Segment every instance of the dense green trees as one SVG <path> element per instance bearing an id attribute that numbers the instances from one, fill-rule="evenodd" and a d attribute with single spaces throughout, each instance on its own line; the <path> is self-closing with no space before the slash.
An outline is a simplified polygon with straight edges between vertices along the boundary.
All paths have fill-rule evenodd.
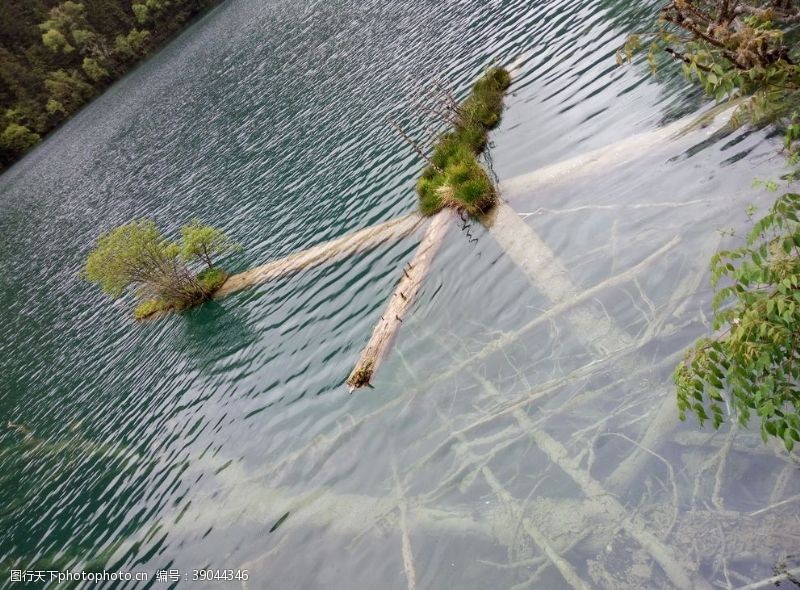
<path id="1" fill-rule="evenodd" d="M 190 18 L 220 1 L 218 0 L 3 0 L 0 4 L 0 172 L 38 142 L 44 136 L 184 25 Z"/>
<path id="2" fill-rule="evenodd" d="M 26 127 L 15 122 L 11 121 L 5 128 L 0 135 L 0 148 L 18 153 L 23 153 L 35 145 L 40 141 L 40 136 Z"/>

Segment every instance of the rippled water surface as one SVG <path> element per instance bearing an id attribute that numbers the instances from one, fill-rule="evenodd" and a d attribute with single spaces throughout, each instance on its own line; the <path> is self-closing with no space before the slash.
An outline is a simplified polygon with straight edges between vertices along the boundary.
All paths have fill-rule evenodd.
<path id="1" fill-rule="evenodd" d="M 700 130 L 676 140 L 645 142 L 596 168 L 575 165 L 538 183 L 511 179 L 661 126 L 701 106 L 670 68 L 653 79 L 642 65 L 616 68 L 613 52 L 628 32 L 645 27 L 656 7 L 628 1 L 339 2 L 228 0 L 102 96 L 0 179 L 1 290 L 0 483 L 0 587 L 10 586 L 10 570 L 180 570 L 177 587 L 194 587 L 192 569 L 247 569 L 249 581 L 209 582 L 208 587 L 291 588 L 739 588 L 796 567 L 800 533 L 796 512 L 800 481 L 797 463 L 750 431 L 710 430 L 676 422 L 670 373 L 685 346 L 709 329 L 708 257 L 719 245 L 736 241 L 717 230 L 745 227 L 745 206 L 769 199 L 750 188 L 753 178 L 774 177 L 782 167 L 776 144 L 760 133 L 738 132 L 720 139 Z M 518 66 L 502 125 L 492 135 L 491 164 L 512 205 L 566 271 L 564 300 L 522 268 L 480 223 L 456 223 L 372 388 L 348 395 L 345 380 L 416 243 L 417 236 L 251 289 L 179 316 L 139 325 L 130 320 L 130 301 L 111 303 L 76 274 L 99 233 L 136 217 L 152 217 L 169 233 L 195 216 L 221 227 L 246 248 L 227 265 L 236 271 L 415 210 L 413 184 L 422 164 L 385 122 L 391 116 L 418 130 L 406 99 L 420 81 L 439 78 L 462 95 L 491 60 Z M 574 318 L 599 318 L 603 338 L 588 337 Z M 585 316 L 563 307 L 565 300 L 578 296 Z"/>

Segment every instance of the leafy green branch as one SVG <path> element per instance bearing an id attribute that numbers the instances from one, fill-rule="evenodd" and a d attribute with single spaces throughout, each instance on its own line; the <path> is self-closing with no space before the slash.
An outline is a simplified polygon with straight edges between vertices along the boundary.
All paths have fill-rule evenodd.
<path id="1" fill-rule="evenodd" d="M 703 423 L 710 420 L 717 429 L 728 416 L 734 416 L 745 426 L 755 414 L 760 420 L 762 438 L 778 437 L 790 452 L 800 436 L 800 195 L 791 191 L 779 197 L 766 215 L 755 222 L 743 247 L 719 252 L 711 260 L 712 284 L 716 291 L 712 302 L 715 336 L 702 338 L 692 347 L 674 373 L 680 418 L 692 413 Z M 798 41 L 800 10 L 797 0 L 672 0 L 662 8 L 656 29 L 648 33 L 631 35 L 618 52 L 619 63 L 630 62 L 637 53 L 647 50 L 647 60 L 655 70 L 662 52 L 681 63 L 685 77 L 700 84 L 706 93 L 717 100 L 737 105 L 732 117 L 733 124 L 776 125 L 785 133 L 783 143 L 790 165 L 800 162 L 800 75 Z M 766 182 L 767 190 L 777 189 L 777 183 Z M 790 183 L 795 180 L 796 172 L 785 176 Z"/>
<path id="2" fill-rule="evenodd" d="M 794 0 L 778 0 L 771 2 L 716 0 L 675 0 L 662 7 L 654 30 L 631 35 L 617 52 L 617 63 L 631 62 L 636 54 L 645 52 L 651 68 L 655 70 L 661 62 L 658 56 L 665 54 L 680 62 L 685 76 L 701 85 L 705 92 L 719 102 L 736 101 L 737 106 L 732 118 L 732 123 L 757 125 L 778 124 L 783 128 L 790 157 L 796 161 L 794 145 L 800 134 L 800 69 L 797 64 L 800 57 L 797 44 L 800 9 Z"/>
<path id="3" fill-rule="evenodd" d="M 789 451 L 800 438 L 800 226 L 797 213 L 800 208 L 800 194 L 788 193 L 778 199 L 768 214 L 756 222 L 743 247 L 719 252 L 712 258 L 712 283 L 716 290 L 712 305 L 714 313 L 713 328 L 718 331 L 717 337 L 701 339 L 688 352 L 674 373 L 680 417 L 685 420 L 687 411 L 695 414 L 702 423 L 711 418 L 715 427 L 719 427 L 727 413 L 736 414 L 741 424 L 747 424 L 754 412 L 761 420 L 762 437 L 766 440 L 768 435 L 780 437 Z"/>

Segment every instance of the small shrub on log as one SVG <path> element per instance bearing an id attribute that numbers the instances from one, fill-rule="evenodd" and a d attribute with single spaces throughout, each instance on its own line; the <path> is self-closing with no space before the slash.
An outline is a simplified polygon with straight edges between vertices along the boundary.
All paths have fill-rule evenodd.
<path id="1" fill-rule="evenodd" d="M 209 299 L 228 277 L 225 271 L 214 266 L 212 256 L 233 251 L 239 248 L 217 229 L 195 220 L 182 229 L 183 242 L 175 243 L 164 238 L 151 220 L 137 220 L 112 230 L 101 237 L 88 256 L 83 274 L 87 280 L 98 285 L 109 296 L 116 299 L 131 290 L 139 301 L 133 313 L 135 319 L 143 319 L 159 312 L 185 309 Z M 191 266 L 201 261 L 207 267 L 198 273 Z"/>

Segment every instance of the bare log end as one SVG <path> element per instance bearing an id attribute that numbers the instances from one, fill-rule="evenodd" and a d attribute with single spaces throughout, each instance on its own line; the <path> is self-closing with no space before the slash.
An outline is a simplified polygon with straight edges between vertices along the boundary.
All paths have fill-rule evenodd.
<path id="1" fill-rule="evenodd" d="M 359 364 L 352 372 L 348 378 L 346 383 L 350 392 L 357 389 L 370 385 L 373 373 L 374 363 L 373 361 L 369 361 L 363 364 Z"/>

